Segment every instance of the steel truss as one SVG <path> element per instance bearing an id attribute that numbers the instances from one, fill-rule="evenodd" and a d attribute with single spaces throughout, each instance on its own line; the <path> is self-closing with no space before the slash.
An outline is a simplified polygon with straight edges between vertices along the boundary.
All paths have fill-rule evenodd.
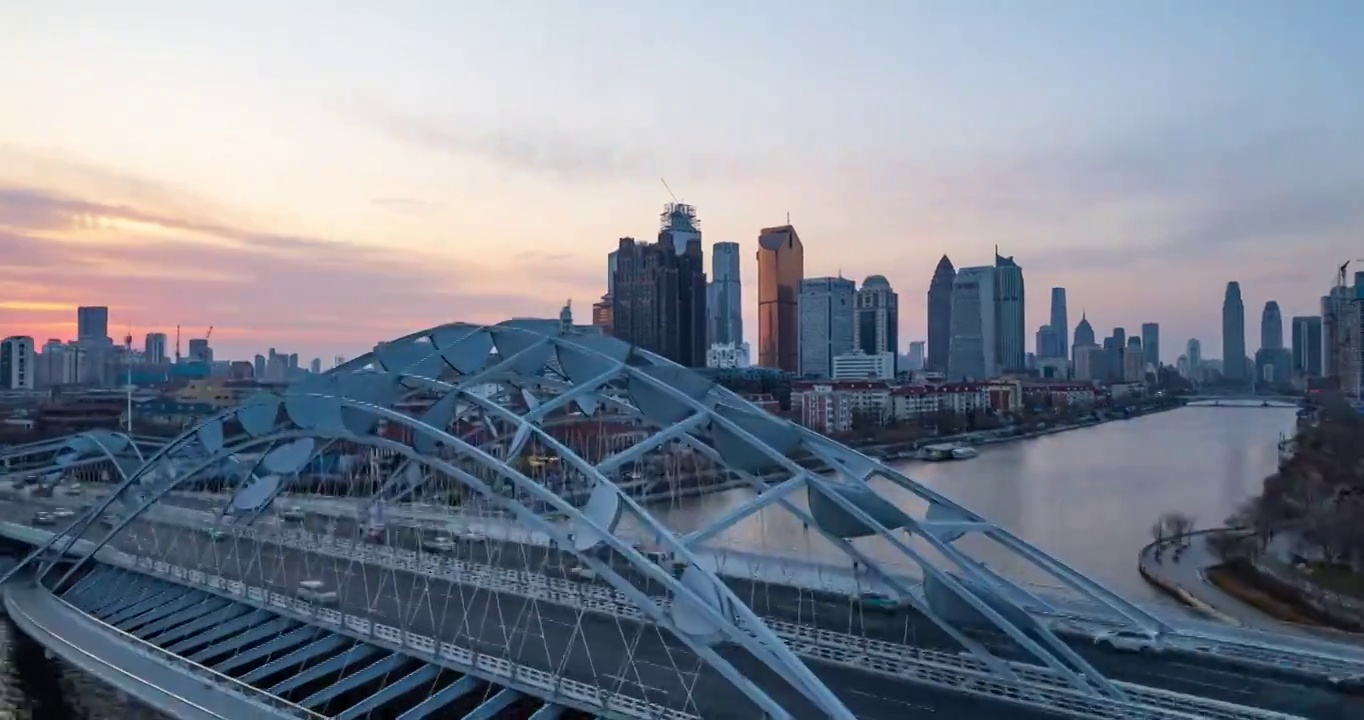
<path id="1" fill-rule="evenodd" d="M 1153 633 L 1167 632 L 1165 623 L 989 521 L 873 459 L 764 411 L 692 371 L 610 337 L 565 331 L 557 321 L 516 320 L 492 326 L 452 323 L 399 338 L 328 373 L 296 383 L 280 394 L 261 393 L 164 444 L 63 537 L 68 546 L 87 533 L 100 545 L 122 542 L 149 514 L 210 470 L 227 479 L 232 501 L 218 511 L 225 527 L 264 523 L 330 452 L 364 448 L 375 468 L 367 480 L 349 477 L 362 520 L 395 503 L 458 493 L 466 516 L 471 505 L 497 512 L 538 533 L 636 607 L 649 625 L 668 631 L 704 670 L 723 678 L 771 717 L 791 717 L 787 694 L 780 700 L 735 664 L 737 647 L 829 717 L 852 719 L 852 711 L 735 592 L 697 557 L 705 543 L 769 506 L 787 510 L 954 639 L 991 673 L 1016 682 L 1016 664 L 1002 661 L 963 630 L 975 622 L 1005 634 L 1077 693 L 1125 701 L 1125 690 L 1110 682 L 1022 608 L 1022 599 L 1043 609 L 1050 605 L 1023 585 L 988 569 L 956 543 L 967 534 L 987 537 L 1053 578 L 1064 588 Z M 690 534 L 675 534 L 622 489 L 619 472 L 669 448 L 683 447 L 752 487 L 754 498 Z M 594 458 L 555 435 L 562 425 L 615 421 L 648 433 L 644 439 Z M 95 433 L 79 436 L 56 452 L 59 466 L 106 459 L 124 472 L 118 456 L 137 445 L 119 434 Z M 922 570 L 922 591 L 849 541 L 876 536 Z M 679 568 L 676 575 L 617 531 L 627 514 Z M 924 500 L 928 509 L 917 516 L 898 508 L 867 483 L 878 477 Z M 198 541 L 153 524 L 144 534 L 155 552 L 170 553 Z M 519 462 L 531 451 L 556 458 L 559 477 L 549 482 Z M 260 543 L 237 547 L 259 568 L 284 559 Z M 820 459 L 833 473 L 812 473 L 792 459 L 798 452 Z M 698 672 L 674 668 L 690 706 Z M 105 531 L 96 522 L 110 510 L 120 513 Z M 935 551 L 932 557 L 909 543 L 915 536 Z M 393 466 L 377 466 L 384 456 L 397 459 Z M 574 633 L 587 633 L 580 613 Z"/>

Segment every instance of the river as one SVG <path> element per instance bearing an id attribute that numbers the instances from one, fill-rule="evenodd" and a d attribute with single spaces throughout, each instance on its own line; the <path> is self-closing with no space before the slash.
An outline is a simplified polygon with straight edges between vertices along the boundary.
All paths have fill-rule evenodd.
<path id="1" fill-rule="evenodd" d="M 1005 527 L 1135 601 L 1163 600 L 1136 573 L 1136 553 L 1151 538 L 1149 527 L 1163 511 L 1178 510 L 1193 516 L 1201 527 L 1218 523 L 1260 487 L 1262 479 L 1276 468 L 1279 435 L 1293 429 L 1294 410 L 1255 408 L 1186 408 L 1030 440 L 984 447 L 977 459 L 946 463 L 899 462 L 900 471 Z M 42 649 L 5 622 L 0 627 L 0 718 L 31 720 L 163 720 L 161 716 L 119 699 L 114 692 L 58 661 L 46 659 Z M 715 541 L 726 546 L 824 562 L 839 560 L 843 555 L 780 508 L 761 511 Z M 734 490 L 652 508 L 672 528 L 683 531 L 702 526 L 752 496 L 745 490 Z M 1009 554 L 969 538 L 961 540 L 991 566 L 1034 580 Z M 913 573 L 898 550 L 877 539 L 855 541 L 870 554 Z M 878 479 L 877 484 L 900 505 L 913 510 L 918 503 L 900 489 Z"/>
<path id="2" fill-rule="evenodd" d="M 1151 540 L 1150 527 L 1162 513 L 1176 509 L 1193 517 L 1199 527 L 1218 524 L 1259 488 L 1264 477 L 1276 469 L 1278 437 L 1294 428 L 1294 409 L 1253 407 L 1189 407 L 1033 439 L 982 447 L 976 459 L 943 463 L 897 462 L 898 470 L 1048 551 L 1052 555 L 1134 600 L 1164 599 L 1143 582 L 1135 569 L 1138 549 Z M 714 541 L 720 545 L 821 562 L 840 561 L 844 553 L 807 529 L 784 508 L 768 508 Z M 742 488 L 652 508 L 672 528 L 685 531 L 704 525 L 752 496 Z M 959 541 L 989 565 L 1033 581 L 1046 582 L 993 543 L 967 538 Z M 865 552 L 910 574 L 919 573 L 900 551 L 877 538 L 854 541 Z M 885 480 L 873 482 L 908 510 L 922 508 L 922 503 Z M 796 504 L 805 508 L 804 497 L 796 496 Z M 933 552 L 916 541 L 913 548 Z"/>

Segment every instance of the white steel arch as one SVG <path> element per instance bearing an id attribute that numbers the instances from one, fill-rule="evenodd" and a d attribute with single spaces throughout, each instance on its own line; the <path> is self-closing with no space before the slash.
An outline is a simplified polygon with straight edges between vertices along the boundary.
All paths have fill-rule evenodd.
<path id="1" fill-rule="evenodd" d="M 1018 597 L 1046 604 L 1022 586 L 988 570 L 953 543 L 966 534 L 981 534 L 1009 548 L 1073 591 L 1156 633 L 1167 629 L 1161 622 L 999 527 L 889 467 L 822 436 L 769 415 L 698 374 L 613 338 L 567 330 L 554 320 L 516 320 L 492 326 L 455 323 L 401 337 L 326 374 L 297 383 L 281 394 L 262 393 L 208 420 L 158 450 L 68 537 L 80 536 L 115 501 L 130 512 L 99 541 L 107 543 L 141 514 L 215 462 L 235 461 L 241 470 L 232 505 L 254 519 L 321 450 L 318 441 L 367 444 L 402 457 L 403 465 L 362 502 L 373 504 L 422 491 L 428 469 L 458 482 L 459 486 L 549 537 L 621 592 L 775 717 L 787 716 L 780 703 L 749 682 L 714 648 L 726 643 L 743 647 L 831 717 L 854 717 L 843 702 L 766 628 L 763 620 L 695 556 L 701 543 L 767 506 L 785 507 L 1003 676 L 1013 673 L 961 627 L 979 621 L 1005 634 L 1083 693 L 1122 694 L 1019 606 Z M 754 499 L 693 533 L 678 536 L 621 489 L 614 472 L 670 444 L 681 444 L 745 480 L 756 492 Z M 652 432 L 642 442 L 590 460 L 550 431 L 566 418 L 610 415 Z M 531 445 L 553 454 L 569 476 L 590 490 L 586 504 L 577 506 L 511 463 Z M 848 540 L 877 535 L 922 568 L 922 595 Z M 684 568 L 676 578 L 615 533 L 623 513 L 633 515 Z M 875 476 L 887 479 L 928 502 L 928 511 L 918 518 L 894 506 L 866 483 Z M 649 590 L 602 561 L 596 552 L 603 547 L 620 557 L 654 589 L 677 599 L 664 611 Z M 835 471 L 832 477 L 808 471 L 791 458 L 800 451 L 817 458 Z M 485 427 L 493 440 L 482 445 L 460 437 L 454 425 Z M 906 543 L 909 535 L 918 536 L 947 560 L 943 567 Z M 424 394 L 433 394 L 429 406 L 407 413 L 399 405 Z M 379 436 L 380 425 L 411 431 L 410 442 Z M 808 511 L 790 502 L 797 490 L 806 492 Z M 788 477 L 774 484 L 762 478 L 772 469 Z M 252 459 L 242 454 L 261 445 L 268 451 Z"/>

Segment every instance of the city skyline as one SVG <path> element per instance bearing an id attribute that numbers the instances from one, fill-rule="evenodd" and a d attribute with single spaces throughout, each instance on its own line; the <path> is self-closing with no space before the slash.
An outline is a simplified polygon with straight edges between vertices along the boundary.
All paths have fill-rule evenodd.
<path id="1" fill-rule="evenodd" d="M 945 251 L 959 267 L 986 263 L 997 243 L 1027 268 L 1027 334 L 1047 321 L 1049 287 L 1066 287 L 1071 314 L 1082 309 L 1103 328 L 1160 322 L 1164 336 L 1220 347 L 1218 300 L 1226 280 L 1239 280 L 1249 308 L 1277 299 L 1285 317 L 1318 314 L 1317 299 L 1364 223 L 1358 203 L 1364 176 L 1355 129 L 1360 101 L 1329 80 L 1364 52 L 1343 42 L 1360 8 L 1346 4 L 1287 9 L 1233 7 L 1058 9 L 1046 25 L 1029 23 L 1023 10 L 990 13 L 957 6 L 868 9 L 833 30 L 819 8 L 784 9 L 775 29 L 756 5 L 677 35 L 621 40 L 606 9 L 575 13 L 549 5 L 535 11 L 573 37 L 585 64 L 613 72 L 561 72 L 554 59 L 568 48 L 517 35 L 511 11 L 392 10 L 380 24 L 360 12 L 331 20 L 326 33 L 307 33 L 314 16 L 246 2 L 224 16 L 174 5 L 83 9 L 81 41 L 70 41 L 69 14 L 51 5 L 28 7 L 15 18 L 17 40 L 0 49 L 0 192 L 0 245 L 12 263 L 0 277 L 0 333 L 74 340 L 75 306 L 108 305 L 111 334 L 214 330 L 214 345 L 224 357 L 247 358 L 274 344 L 320 358 L 355 354 L 407 328 L 457 318 L 552 317 L 568 297 L 583 318 L 602 293 L 601 258 L 621 236 L 649 237 L 655 209 L 669 198 L 659 175 L 707 217 L 708 240 L 740 242 L 741 277 L 757 278 L 753 236 L 790 213 L 806 247 L 805 276 L 886 277 L 899 295 L 899 349 L 927 336 L 925 300 L 934 265 Z M 694 106 L 681 121 L 656 78 L 681 49 L 704 40 L 736 64 L 693 69 Z M 772 39 L 818 49 L 775 66 L 748 41 L 758 26 Z M 988 37 L 994 54 L 981 56 L 933 29 L 962 26 Z M 905 88 L 869 121 L 860 87 Z M 793 109 L 776 128 L 742 109 L 760 95 L 765 105 Z M 746 341 L 757 343 L 756 293 L 747 292 L 743 310 Z M 648 9 L 636 21 L 674 27 L 680 10 Z M 524 88 L 492 114 L 475 110 L 505 87 Z M 893 27 L 927 28 L 915 44 L 885 30 Z M 309 52 L 270 39 L 308 36 Z M 618 73 L 621 52 L 637 59 Z"/>

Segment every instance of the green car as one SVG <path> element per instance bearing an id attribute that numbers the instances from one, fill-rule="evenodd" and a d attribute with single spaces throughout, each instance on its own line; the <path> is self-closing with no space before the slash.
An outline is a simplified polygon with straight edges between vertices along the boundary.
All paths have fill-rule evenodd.
<path id="1" fill-rule="evenodd" d="M 868 592 L 860 595 L 859 599 L 862 605 L 867 608 L 885 612 L 895 612 L 904 607 L 905 603 L 900 600 L 881 593 L 872 592 Z"/>

